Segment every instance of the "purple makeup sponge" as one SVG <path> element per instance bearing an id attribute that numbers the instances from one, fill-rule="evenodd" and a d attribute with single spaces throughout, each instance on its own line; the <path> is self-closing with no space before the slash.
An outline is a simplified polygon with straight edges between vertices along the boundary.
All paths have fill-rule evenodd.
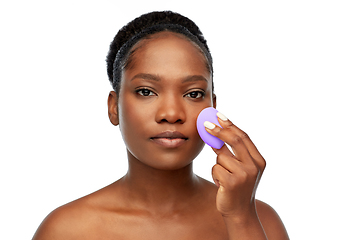
<path id="1" fill-rule="evenodd" d="M 197 129 L 200 136 L 205 143 L 214 148 L 219 149 L 223 146 L 224 142 L 218 138 L 212 135 L 207 132 L 204 126 L 204 122 L 207 121 L 211 122 L 221 127 L 220 123 L 218 121 L 217 112 L 218 112 L 215 108 L 211 107 L 210 107 L 203 109 L 198 116 L 197 121 Z"/>

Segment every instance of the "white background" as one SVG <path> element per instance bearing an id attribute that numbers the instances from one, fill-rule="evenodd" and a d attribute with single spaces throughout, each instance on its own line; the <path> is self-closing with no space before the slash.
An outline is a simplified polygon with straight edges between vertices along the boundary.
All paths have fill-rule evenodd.
<path id="1" fill-rule="evenodd" d="M 124 145 L 118 128 L 112 126 L 108 119 L 106 100 L 111 87 L 107 79 L 105 59 L 109 45 L 119 28 L 141 14 L 155 10 L 174 10 L 197 22 L 206 38 L 214 58 L 215 78 L 215 89 L 218 99 L 218 109 L 249 134 L 268 163 L 256 197 L 272 205 L 282 218 L 292 239 L 360 239 L 357 229 L 359 224 L 359 142 L 360 20 L 360 9 L 358 1 L 305 1 L 213 1 L 218 3 L 210 4 L 206 1 L 142 1 L 24 1 L 2 1 L 0 7 L 1 40 L 0 49 L 0 102 L 1 106 L 0 145 L 1 172 L 0 239 L 30 239 L 45 216 L 56 207 L 99 189 L 113 182 L 126 173 L 127 163 Z M 195 173 L 211 181 L 211 168 L 215 161 L 215 154 L 207 147 L 195 161 Z"/>

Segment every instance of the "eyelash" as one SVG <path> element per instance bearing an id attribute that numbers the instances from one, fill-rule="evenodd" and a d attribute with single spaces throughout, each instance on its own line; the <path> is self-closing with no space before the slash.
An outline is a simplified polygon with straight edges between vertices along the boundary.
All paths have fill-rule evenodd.
<path id="1" fill-rule="evenodd" d="M 205 94 L 205 92 L 203 91 L 196 90 L 198 91 L 192 91 L 186 94 L 185 95 L 185 96 L 189 96 L 190 98 L 195 99 L 204 98 Z M 193 93 L 196 93 L 197 95 L 196 97 L 192 97 L 189 95 Z M 200 93 L 200 98 L 199 96 Z"/>
<path id="2" fill-rule="evenodd" d="M 154 95 L 156 95 L 154 92 L 149 89 L 145 88 L 140 88 L 142 89 L 138 89 L 137 88 L 136 93 L 144 97 L 148 97 Z M 143 93 L 146 91 L 148 91 L 149 94 L 153 94 L 151 95 L 147 95 Z"/>
<path id="3" fill-rule="evenodd" d="M 193 99 L 197 99 L 204 98 L 205 94 L 206 93 L 202 90 L 195 90 L 197 91 L 192 91 L 184 95 L 186 98 L 187 96 Z M 146 88 L 136 89 L 136 93 L 144 97 L 149 97 L 155 95 L 157 95 L 151 90 Z M 195 93 L 197 94 L 196 97 L 191 97 L 191 93 L 192 94 Z M 199 95 L 200 93 L 200 97 Z"/>

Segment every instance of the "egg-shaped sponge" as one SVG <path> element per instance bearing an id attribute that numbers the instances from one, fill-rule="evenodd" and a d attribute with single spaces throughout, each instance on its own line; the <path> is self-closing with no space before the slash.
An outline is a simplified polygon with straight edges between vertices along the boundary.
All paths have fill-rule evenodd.
<path id="1" fill-rule="evenodd" d="M 215 108 L 211 107 L 210 107 L 203 109 L 198 116 L 197 121 L 197 129 L 200 136 L 205 143 L 214 148 L 219 149 L 223 146 L 224 142 L 223 141 L 207 132 L 204 125 L 204 122 L 207 121 L 211 122 L 221 127 L 220 123 L 218 121 L 217 112 L 218 112 Z"/>

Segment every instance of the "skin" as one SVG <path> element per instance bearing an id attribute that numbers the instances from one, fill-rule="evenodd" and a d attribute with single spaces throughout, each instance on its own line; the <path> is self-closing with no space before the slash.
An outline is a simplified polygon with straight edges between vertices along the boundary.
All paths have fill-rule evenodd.
<path id="1" fill-rule="evenodd" d="M 108 110 L 111 123 L 119 126 L 127 148 L 129 167 L 127 174 L 116 182 L 96 192 L 54 210 L 43 222 L 35 234 L 33 240 L 82 239 L 251 239 L 288 239 L 286 231 L 276 212 L 268 205 L 255 199 L 255 192 L 265 166 L 265 161 L 247 135 L 229 120 L 218 119 L 223 128 L 216 127 L 207 131 L 226 142 L 234 152 L 234 156 L 226 146 L 218 150 L 214 149 L 217 156 L 217 161 L 212 170 L 215 185 L 195 175 L 192 169 L 192 162 L 205 146 L 196 131 L 196 119 L 201 110 L 210 106 L 216 106 L 216 98 L 212 91 L 211 75 L 206 67 L 206 61 L 199 48 L 179 34 L 164 32 L 155 34 L 151 39 L 138 42 L 132 65 L 123 72 L 119 96 L 114 92 L 110 92 L 108 100 Z M 153 137 L 167 131 L 177 131 L 183 133 L 184 139 L 169 140 Z"/>

